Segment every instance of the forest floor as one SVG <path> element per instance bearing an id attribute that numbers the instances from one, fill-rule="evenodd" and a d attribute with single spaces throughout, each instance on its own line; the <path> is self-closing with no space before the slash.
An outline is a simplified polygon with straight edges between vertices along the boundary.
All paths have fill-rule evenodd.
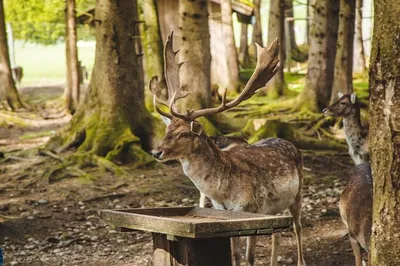
<path id="1" fill-rule="evenodd" d="M 156 164 L 149 169 L 124 169 L 125 174 L 118 176 L 95 167 L 83 169 L 93 178 L 85 178 L 71 168 L 68 178 L 58 178 L 47 170 L 60 162 L 55 158 L 34 153 L 22 156 L 18 151 L 32 148 L 45 143 L 54 132 L 68 122 L 69 117 L 60 115 L 59 101 L 55 100 L 63 93 L 60 87 L 42 87 L 34 89 L 25 89 L 22 94 L 26 101 L 40 107 L 36 111 L 42 115 L 19 114 L 25 119 L 10 119 L 10 112 L 0 110 L 0 213 L 4 221 L 0 225 L 0 246 L 3 251 L 5 265 L 133 265 L 141 266 L 152 265 L 152 243 L 150 234 L 138 232 L 124 233 L 117 232 L 99 219 L 99 210 L 125 208 L 175 206 L 197 206 L 199 193 L 191 182 L 183 173 L 180 165 L 176 163 L 166 164 Z M 304 247 L 305 259 L 308 266 L 354 265 L 352 250 L 339 216 L 338 201 L 352 162 L 346 151 L 309 151 L 303 151 L 306 169 L 303 193 L 303 205 Z M 297 265 L 296 241 L 293 233 L 288 233 L 283 236 L 279 265 Z M 256 265 L 268 265 L 271 251 L 271 237 L 259 237 L 256 250 L 257 256 Z M 245 243 L 243 239 L 242 246 L 244 256 Z"/>

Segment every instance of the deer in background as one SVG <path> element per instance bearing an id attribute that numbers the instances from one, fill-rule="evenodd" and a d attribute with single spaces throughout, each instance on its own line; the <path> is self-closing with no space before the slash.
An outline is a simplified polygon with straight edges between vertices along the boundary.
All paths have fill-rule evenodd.
<path id="1" fill-rule="evenodd" d="M 211 199 L 213 206 L 217 209 L 258 213 L 274 215 L 288 208 L 293 218 L 298 250 L 298 266 L 305 266 L 302 248 L 302 229 L 300 220 L 301 212 L 303 168 L 303 160 L 300 151 L 291 143 L 285 140 L 277 138 L 264 139 L 254 144 L 238 144 L 220 150 L 204 132 L 200 124 L 195 120 L 199 117 L 213 115 L 234 107 L 251 97 L 273 77 L 279 67 L 278 50 L 278 43 L 275 39 L 268 49 L 257 46 L 257 65 L 253 74 L 243 90 L 236 99 L 226 102 L 226 90 L 223 95 L 221 104 L 217 107 L 199 110 L 189 110 L 184 114 L 178 112 L 176 108 L 176 100 L 187 97 L 189 93 L 182 90 L 180 86 L 179 75 L 180 64 L 175 64 L 175 56 L 177 52 L 173 51 L 172 34 L 169 35 L 164 48 L 164 67 L 169 99 L 165 101 L 157 98 L 153 92 L 153 101 L 157 112 L 161 114 L 167 126 L 165 137 L 157 148 L 152 151 L 153 156 L 160 162 L 178 159 L 181 163 L 184 172 L 204 195 Z M 247 238 L 247 248 L 246 255 L 249 265 L 254 265 L 255 257 L 256 237 L 252 236 Z M 276 266 L 278 254 L 280 234 L 276 233 L 272 236 L 273 241 L 271 265 Z M 232 238 L 232 250 L 236 266 L 240 266 L 240 238 Z M 162 111 L 157 105 L 163 105 L 168 108 L 169 112 Z M 152 78 L 149 82 L 150 91 L 152 87 Z"/>
<path id="2" fill-rule="evenodd" d="M 369 162 L 368 141 L 368 129 L 363 127 L 361 124 L 360 115 L 360 108 L 358 100 L 355 93 L 351 94 L 352 95 L 339 93 L 339 99 L 331 105 L 324 109 L 323 112 L 325 116 L 330 116 L 343 117 L 343 124 L 345 135 L 345 137 L 349 147 L 349 153 L 352 159 L 356 165 L 358 165 L 365 162 Z"/>
<path id="3" fill-rule="evenodd" d="M 348 181 L 341 195 L 339 205 L 340 214 L 343 222 L 347 228 L 352 248 L 355 256 L 356 266 L 363 266 L 360 246 L 369 253 L 369 248 L 372 223 L 372 206 L 373 200 L 372 173 L 369 163 L 363 163 L 353 168 L 349 173 Z"/>

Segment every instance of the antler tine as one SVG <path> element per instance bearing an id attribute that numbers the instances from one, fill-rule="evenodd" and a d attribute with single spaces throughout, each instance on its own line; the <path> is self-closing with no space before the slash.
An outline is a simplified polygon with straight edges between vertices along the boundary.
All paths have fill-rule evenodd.
<path id="1" fill-rule="evenodd" d="M 256 44 L 257 48 L 257 53 L 258 55 L 256 68 L 253 73 L 243 90 L 237 98 L 230 102 L 226 103 L 226 90 L 221 103 L 218 107 L 194 111 L 187 115 L 187 120 L 192 121 L 201 116 L 206 116 L 218 113 L 231 108 L 235 107 L 243 101 L 249 99 L 273 77 L 277 71 L 279 67 L 279 44 L 277 39 L 275 39 L 268 48 L 264 48 Z"/>
<path id="2" fill-rule="evenodd" d="M 171 119 L 172 119 L 172 115 L 165 112 L 160 109 L 157 105 L 157 104 L 161 104 L 168 107 L 168 103 L 162 100 L 157 97 L 153 90 L 153 81 L 159 78 L 156 76 L 155 76 L 151 78 L 148 83 L 148 87 L 150 91 L 153 96 L 153 104 L 156 111 L 163 116 L 167 117 Z"/>
<path id="3" fill-rule="evenodd" d="M 188 114 L 186 115 L 179 114 L 178 112 L 174 110 L 174 105 L 177 100 L 187 97 L 190 93 L 191 92 L 185 92 L 185 94 L 183 95 L 177 96 L 177 92 L 176 90 L 170 102 L 169 109 L 170 112 L 172 116 L 185 120 L 189 120 L 188 118 Z"/>

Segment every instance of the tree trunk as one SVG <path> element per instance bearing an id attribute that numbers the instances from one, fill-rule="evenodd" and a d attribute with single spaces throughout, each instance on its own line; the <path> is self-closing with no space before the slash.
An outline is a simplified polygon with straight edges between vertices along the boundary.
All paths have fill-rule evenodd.
<path id="1" fill-rule="evenodd" d="M 332 103 L 337 100 L 338 96 L 338 92 L 345 94 L 351 94 L 353 91 L 353 82 L 352 78 L 353 70 L 353 55 L 354 33 L 355 5 L 355 0 L 340 0 L 340 5 L 339 24 L 336 53 L 335 64 L 334 79 L 332 89 L 331 98 L 330 102 Z"/>
<path id="2" fill-rule="evenodd" d="M 100 156 L 118 163 L 140 162 L 149 156 L 137 147 L 141 145 L 145 149 L 150 149 L 150 139 L 152 132 L 150 116 L 144 105 L 144 94 L 140 78 L 142 70 L 139 66 L 138 56 L 135 51 L 135 37 L 140 34 L 134 30 L 137 19 L 136 1 L 128 0 L 113 1 L 105 0 L 96 0 L 96 50 L 94 68 L 87 93 L 84 101 L 79 107 L 68 127 L 49 141 L 48 148 L 61 152 L 71 148 L 76 148 L 78 152 Z"/>
<path id="3" fill-rule="evenodd" d="M 335 0 L 314 0 L 310 2 L 314 6 L 313 17 L 313 22 L 310 26 L 310 45 L 309 52 L 308 69 L 305 83 L 305 87 L 299 95 L 297 99 L 296 109 L 307 109 L 313 112 L 319 112 L 321 109 L 329 104 L 331 93 L 334 73 L 334 69 L 338 24 L 339 2 Z"/>
<path id="4" fill-rule="evenodd" d="M 263 46 L 262 33 L 261 14 L 260 10 L 261 8 L 261 0 L 253 0 L 254 10 L 254 20 L 255 18 L 253 29 L 252 38 L 251 42 L 250 49 L 249 51 L 252 57 L 256 58 L 256 48 L 255 43 L 257 43 L 262 46 Z"/>
<path id="5" fill-rule="evenodd" d="M 310 45 L 310 27 L 312 19 L 312 13 L 311 0 L 307 0 L 306 13 L 306 44 L 309 45 Z"/>
<path id="6" fill-rule="evenodd" d="M 266 88 L 267 90 L 267 95 L 272 98 L 276 98 L 283 95 L 285 87 L 284 76 L 283 68 L 285 60 L 285 38 L 284 25 L 285 21 L 284 14 L 284 0 L 279 0 L 275 1 L 270 1 L 270 7 L 268 31 L 268 45 L 277 38 L 280 45 L 279 49 L 280 67 L 274 77 L 271 79 Z"/>
<path id="7" fill-rule="evenodd" d="M 363 0 L 354 0 L 356 1 L 355 20 L 355 28 L 354 45 L 353 66 L 353 73 L 362 73 L 366 71 L 366 64 L 365 57 L 363 40 L 362 27 L 362 14 Z"/>
<path id="8" fill-rule="evenodd" d="M 240 44 L 239 61 L 243 68 L 245 68 L 249 67 L 250 63 L 249 53 L 248 40 L 248 24 L 242 23 L 241 24 L 241 39 Z"/>
<path id="9" fill-rule="evenodd" d="M 6 100 L 11 109 L 14 110 L 23 107 L 23 103 L 21 101 L 13 79 L 11 70 L 7 39 L 5 23 L 5 20 L 3 4 L 3 0 L 0 0 L 0 100 Z"/>
<path id="10" fill-rule="evenodd" d="M 180 18 L 181 36 L 180 57 L 180 61 L 186 63 L 181 67 L 180 76 L 181 85 L 186 91 L 191 91 L 191 95 L 181 101 L 180 106 L 184 107 L 183 110 L 209 107 L 211 103 L 211 96 L 210 73 L 211 64 L 210 43 L 210 38 L 208 22 L 208 15 L 207 0 L 180 0 L 179 10 Z"/>
<path id="11" fill-rule="evenodd" d="M 74 113 L 79 103 L 79 66 L 78 61 L 77 40 L 76 21 L 75 0 L 67 0 L 66 3 L 66 53 L 67 69 L 66 73 L 67 77 L 67 85 L 65 90 L 66 104 L 67 110 L 72 113 Z"/>
<path id="12" fill-rule="evenodd" d="M 376 0 L 374 5 L 375 13 L 374 33 L 371 58 L 370 77 L 370 131 L 369 135 L 374 197 L 373 202 L 373 220 L 370 253 L 373 266 L 391 266 L 400 264 L 400 255 L 399 251 L 400 243 L 400 125 L 400 66 L 399 62 L 400 57 L 400 7 L 397 0 Z"/>
<path id="13" fill-rule="evenodd" d="M 307 58 L 307 54 L 301 52 L 297 45 L 294 26 L 295 26 L 294 14 L 293 7 L 293 0 L 285 0 L 285 18 L 286 18 L 290 19 L 287 21 L 288 25 L 288 31 L 290 45 L 291 59 L 298 62 L 305 62 Z"/>
<path id="14" fill-rule="evenodd" d="M 145 80 L 148 80 L 156 75 L 158 77 L 158 81 L 154 89 L 158 96 L 166 91 L 166 85 L 164 75 L 163 46 L 159 24 L 158 17 L 157 8 L 155 0 L 139 0 L 141 13 L 140 11 L 141 19 L 145 22 L 141 24 L 141 38 L 143 47 L 144 55 L 144 62 Z M 151 103 L 149 106 L 152 106 L 152 96 L 150 94 L 146 89 L 146 102 Z"/>
<path id="15" fill-rule="evenodd" d="M 228 73 L 229 79 L 228 90 L 232 92 L 237 92 L 239 89 L 239 71 L 238 56 L 234 36 L 232 16 L 232 11 L 231 0 L 221 0 L 221 15 L 223 35 L 224 37 L 225 53 L 227 60 L 227 69 L 229 69 Z"/>

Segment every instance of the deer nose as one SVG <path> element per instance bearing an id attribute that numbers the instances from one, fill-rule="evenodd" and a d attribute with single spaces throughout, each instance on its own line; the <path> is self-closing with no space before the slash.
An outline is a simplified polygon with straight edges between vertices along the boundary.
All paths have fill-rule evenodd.
<path id="1" fill-rule="evenodd" d="M 163 152 L 161 151 L 153 151 L 151 152 L 154 158 L 159 159 L 160 159 L 161 156 Z"/>

